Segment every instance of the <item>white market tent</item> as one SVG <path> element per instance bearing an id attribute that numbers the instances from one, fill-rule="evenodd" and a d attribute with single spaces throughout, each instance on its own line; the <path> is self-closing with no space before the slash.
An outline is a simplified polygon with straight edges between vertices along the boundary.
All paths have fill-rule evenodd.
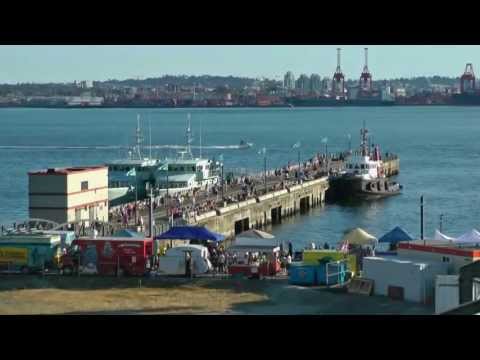
<path id="1" fill-rule="evenodd" d="M 480 244 L 480 232 L 474 229 L 473 228 L 471 231 L 464 234 L 454 240 L 455 242 L 462 243 L 475 243 Z"/>
<path id="2" fill-rule="evenodd" d="M 271 253 L 278 252 L 280 249 L 278 242 L 273 235 L 265 232 L 254 229 L 247 231 L 242 233 L 237 236 L 233 244 L 226 250 L 233 252 L 238 252 L 239 256 L 243 257 L 246 252 L 257 252 L 261 253 L 264 252 Z"/>
<path id="3" fill-rule="evenodd" d="M 435 232 L 434 239 L 432 240 L 443 241 L 448 241 L 452 242 L 456 240 L 455 238 L 451 237 L 448 236 L 442 233 L 437 229 Z"/>
<path id="4" fill-rule="evenodd" d="M 257 246 L 276 247 L 278 246 L 278 242 L 273 235 L 256 229 L 253 229 L 248 231 L 240 233 L 235 239 L 234 246 Z"/>
<path id="5" fill-rule="evenodd" d="M 345 243 L 357 245 L 373 245 L 377 243 L 377 238 L 372 235 L 368 233 L 364 230 L 360 228 L 355 228 L 346 234 L 342 240 L 342 243 L 346 244 Z"/>

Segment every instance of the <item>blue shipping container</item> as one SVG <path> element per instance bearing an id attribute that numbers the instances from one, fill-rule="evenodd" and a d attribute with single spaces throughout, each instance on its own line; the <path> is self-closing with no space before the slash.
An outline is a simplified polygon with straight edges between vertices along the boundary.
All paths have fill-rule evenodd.
<path id="1" fill-rule="evenodd" d="M 294 266 L 290 266 L 289 271 L 289 284 L 297 285 L 301 285 L 312 286 L 316 284 L 316 268 L 313 266 L 299 265 Z"/>

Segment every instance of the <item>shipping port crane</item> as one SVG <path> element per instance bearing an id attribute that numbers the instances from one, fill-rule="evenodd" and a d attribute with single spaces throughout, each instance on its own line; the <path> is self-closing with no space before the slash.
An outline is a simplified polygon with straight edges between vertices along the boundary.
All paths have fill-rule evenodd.
<path id="1" fill-rule="evenodd" d="M 463 74 L 460 79 L 460 89 L 461 93 L 470 92 L 474 91 L 475 89 L 475 77 L 472 64 L 471 63 L 467 63 Z"/>
<path id="2" fill-rule="evenodd" d="M 341 49 L 337 47 L 337 65 L 336 70 L 333 77 L 333 82 L 332 86 L 333 94 L 337 96 L 341 96 L 343 97 L 345 93 L 344 74 L 342 73 L 341 66 L 341 55 L 340 53 Z"/>
<path id="3" fill-rule="evenodd" d="M 372 90 L 372 76 L 368 68 L 368 48 L 364 48 L 365 62 L 363 70 L 361 74 L 359 83 L 360 87 L 361 90 L 365 92 L 371 92 Z"/>

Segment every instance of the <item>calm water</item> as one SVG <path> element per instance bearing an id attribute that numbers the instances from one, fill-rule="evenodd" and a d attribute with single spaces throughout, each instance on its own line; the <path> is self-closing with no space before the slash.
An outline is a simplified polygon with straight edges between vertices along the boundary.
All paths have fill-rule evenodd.
<path id="1" fill-rule="evenodd" d="M 267 146 L 268 167 L 279 166 L 297 159 L 297 153 L 290 148 L 299 139 L 302 143 L 302 157 L 306 158 L 325 148 L 320 139 L 328 137 L 328 151 L 341 151 L 348 147 L 347 133 L 352 135 L 352 145 L 358 146 L 360 128 L 364 119 L 375 141 L 382 145 L 382 150 L 400 154 L 402 171 L 397 180 L 404 185 L 404 193 L 397 197 L 355 206 L 328 205 L 321 209 L 315 209 L 309 215 L 297 217 L 271 229 L 278 238 L 299 244 L 314 242 L 337 242 L 346 229 L 359 226 L 379 237 L 398 224 L 414 235 L 419 236 L 419 198 L 423 193 L 426 203 L 426 235 L 432 235 L 439 222 L 439 214 L 445 213 L 444 232 L 454 235 L 460 234 L 474 227 L 480 228 L 480 196 L 479 192 L 480 146 L 480 108 L 438 107 L 386 107 L 381 108 L 251 109 L 200 109 L 196 110 L 176 109 L 84 109 L 0 109 L 0 223 L 5 224 L 26 219 L 28 212 L 27 187 L 27 171 L 50 167 L 99 164 L 125 155 L 125 151 L 116 147 L 131 144 L 136 123 L 136 113 L 141 114 L 147 144 L 149 122 L 151 123 L 152 141 L 154 145 L 183 144 L 187 113 L 190 112 L 195 141 L 198 146 L 201 125 L 203 144 L 209 146 L 236 145 L 242 139 L 255 143 L 255 148 L 247 150 L 219 149 L 203 149 L 203 155 L 216 156 L 223 154 L 226 167 L 260 171 L 263 167 L 263 159 L 257 153 L 260 147 Z M 155 149 L 153 155 L 163 157 L 173 155 L 175 150 Z"/>

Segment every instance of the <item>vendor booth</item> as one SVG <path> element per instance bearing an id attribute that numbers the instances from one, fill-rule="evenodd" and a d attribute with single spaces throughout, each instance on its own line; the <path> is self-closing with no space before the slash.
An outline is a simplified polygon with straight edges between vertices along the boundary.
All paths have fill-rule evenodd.
<path id="1" fill-rule="evenodd" d="M 237 264 L 233 264 L 229 266 L 229 273 L 235 275 L 242 274 L 246 276 L 253 276 L 257 275 L 268 276 L 273 276 L 280 272 L 281 268 L 279 260 L 279 256 L 280 248 L 273 235 L 257 230 L 250 230 L 240 234 L 236 239 L 234 243 L 226 250 L 231 254 L 235 253 L 238 260 Z M 248 254 L 251 257 L 256 257 L 259 261 L 249 264 L 248 259 Z M 264 254 L 266 261 L 260 261 Z"/>
<path id="2" fill-rule="evenodd" d="M 188 240 L 189 244 L 182 245 L 173 247 L 166 251 L 166 255 L 159 258 L 158 272 L 162 274 L 173 275 L 179 275 L 185 272 L 187 252 L 193 261 L 193 273 L 198 274 L 207 272 L 211 270 L 212 266 L 209 260 L 209 255 L 208 248 L 212 243 L 216 244 L 221 241 L 223 241 L 225 237 L 221 234 L 213 232 L 202 226 L 177 226 L 171 228 L 166 232 L 155 237 L 156 241 L 167 240 Z"/>

